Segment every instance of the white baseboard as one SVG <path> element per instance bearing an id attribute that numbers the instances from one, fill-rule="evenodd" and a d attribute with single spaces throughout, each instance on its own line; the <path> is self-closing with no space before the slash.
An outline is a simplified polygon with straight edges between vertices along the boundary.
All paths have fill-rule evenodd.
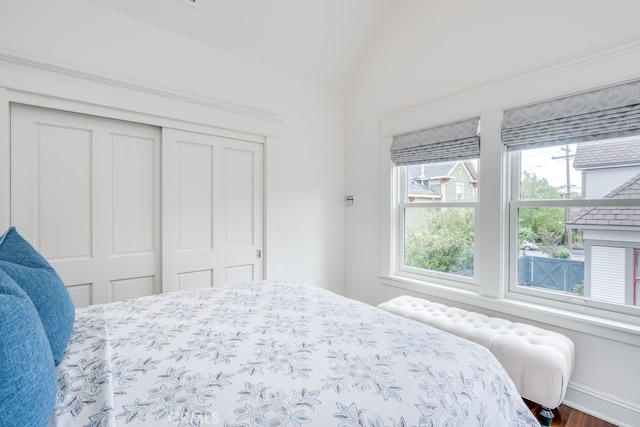
<path id="1" fill-rule="evenodd" d="M 568 386 L 566 397 L 563 404 L 613 424 L 620 427 L 636 427 L 640 425 L 640 404 L 593 388 L 589 386 L 571 381 Z"/>

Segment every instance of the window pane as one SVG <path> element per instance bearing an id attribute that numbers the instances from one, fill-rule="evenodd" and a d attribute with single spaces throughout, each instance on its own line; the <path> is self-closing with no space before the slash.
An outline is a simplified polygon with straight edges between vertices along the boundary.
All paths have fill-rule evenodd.
<path id="1" fill-rule="evenodd" d="M 633 219 L 636 208 L 620 206 L 609 207 L 522 207 L 518 209 L 518 247 L 514 250 L 517 254 L 517 274 L 519 286 L 542 289 L 620 305 L 637 305 L 637 273 L 640 266 L 640 257 L 635 249 L 640 241 L 640 223 Z"/>
<path id="2" fill-rule="evenodd" d="M 450 202 L 461 201 L 468 202 L 477 200 L 478 183 L 477 160 L 466 160 L 423 164 L 406 166 L 406 193 L 403 198 L 402 202 Z"/>
<path id="3" fill-rule="evenodd" d="M 640 179 L 640 139 L 625 138 L 619 139 L 530 149 L 521 151 L 521 171 L 520 200 L 563 199 L 639 198 L 640 193 L 636 188 L 632 188 Z"/>
<path id="4" fill-rule="evenodd" d="M 535 287 L 571 294 L 584 295 L 584 250 L 583 237 L 581 231 L 577 229 L 565 229 L 564 221 L 567 214 L 565 208 L 536 207 L 536 208 L 519 208 L 519 245 L 517 249 L 518 255 L 518 284 L 522 286 Z"/>
<path id="5" fill-rule="evenodd" d="M 419 208 L 407 207 L 405 211 L 404 265 L 408 267 L 447 273 L 468 277 L 474 277 L 474 240 L 475 208 Z"/>

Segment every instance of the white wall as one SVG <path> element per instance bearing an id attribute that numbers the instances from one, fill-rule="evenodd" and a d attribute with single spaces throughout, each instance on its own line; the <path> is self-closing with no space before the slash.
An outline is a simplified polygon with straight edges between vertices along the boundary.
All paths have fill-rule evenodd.
<path id="1" fill-rule="evenodd" d="M 483 89 L 483 97 L 490 100 L 492 87 L 506 80 L 515 79 L 640 41 L 640 28 L 634 23 L 640 11 L 640 3 L 632 0 L 609 2 L 568 0 L 562 1 L 515 2 L 506 0 L 477 1 L 467 0 L 452 2 L 441 0 L 425 2 L 401 0 L 395 4 L 347 92 L 347 133 L 345 153 L 346 193 L 355 195 L 354 206 L 347 209 L 345 217 L 345 284 L 347 296 L 375 304 L 406 291 L 391 288 L 380 283 L 381 259 L 387 255 L 382 243 L 388 238 L 380 230 L 381 218 L 388 216 L 389 206 L 381 200 L 381 187 L 389 177 L 381 173 L 381 165 L 388 161 L 381 152 L 380 120 L 393 114 L 448 99 L 462 98 Z M 634 425 L 640 415 L 640 391 L 638 383 L 628 378 L 640 378 L 640 346 L 550 324 L 548 319 L 541 317 L 529 321 L 567 334 L 576 342 L 577 354 L 574 377 L 566 401 L 583 410 L 626 425 Z M 607 67 L 600 67 L 604 74 L 586 76 L 579 72 L 571 76 L 572 90 L 589 85 L 590 79 L 606 82 Z M 501 98 L 516 105 L 525 101 L 518 94 L 508 95 L 502 91 Z M 619 79 L 619 70 L 611 69 L 612 79 Z M 461 111 L 458 119 L 470 117 L 469 111 Z M 438 296 L 426 295 L 427 299 L 438 300 Z M 491 112 L 491 108 L 470 113 Z M 437 106 L 426 110 L 437 112 Z"/>
<path id="2" fill-rule="evenodd" d="M 317 85 L 240 60 L 225 52 L 213 50 L 197 43 L 81 0 L 27 0 L 19 2 L 4 2 L 0 8 L 0 51 L 6 52 L 106 76 L 143 84 L 200 98 L 209 99 L 276 115 L 281 121 L 278 133 L 276 159 L 271 159 L 277 170 L 269 172 L 278 181 L 269 185 L 276 190 L 266 196 L 274 214 L 266 226 L 271 232 L 268 277 L 301 280 L 339 292 L 343 292 L 343 231 L 344 215 L 343 194 L 344 94 L 326 90 Z M 281 221 L 285 231 L 276 231 L 277 221 Z"/>

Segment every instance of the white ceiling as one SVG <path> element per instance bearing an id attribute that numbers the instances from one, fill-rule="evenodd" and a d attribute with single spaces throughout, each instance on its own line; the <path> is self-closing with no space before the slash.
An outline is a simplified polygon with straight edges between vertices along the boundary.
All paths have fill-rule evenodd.
<path id="1" fill-rule="evenodd" d="M 140 20 L 238 57 L 336 89 L 346 88 L 385 17 L 394 0 L 198 0 L 198 7 L 194 8 L 181 0 L 89 0 L 94 3 L 117 12 Z"/>

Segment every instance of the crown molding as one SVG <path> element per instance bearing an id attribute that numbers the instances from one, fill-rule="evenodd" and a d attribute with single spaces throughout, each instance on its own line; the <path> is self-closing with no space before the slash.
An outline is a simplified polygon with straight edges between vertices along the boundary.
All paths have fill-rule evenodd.
<path id="1" fill-rule="evenodd" d="M 170 99 L 202 106 L 230 113 L 258 119 L 270 122 L 277 124 L 281 124 L 281 119 L 276 115 L 241 106 L 237 106 L 208 99 L 184 94 L 174 91 L 127 80 L 112 77 L 71 67 L 65 66 L 4 51 L 0 51 L 0 62 L 14 64 L 42 70 L 71 77 L 118 87 L 147 94 L 159 96 Z"/>
<path id="2" fill-rule="evenodd" d="M 503 110 L 581 92 L 640 78 L 640 41 L 639 41 L 550 67 L 462 93 L 430 101 L 418 106 L 382 116 L 379 120 L 379 125 L 382 135 L 394 135 L 474 116 L 487 111 Z"/>

